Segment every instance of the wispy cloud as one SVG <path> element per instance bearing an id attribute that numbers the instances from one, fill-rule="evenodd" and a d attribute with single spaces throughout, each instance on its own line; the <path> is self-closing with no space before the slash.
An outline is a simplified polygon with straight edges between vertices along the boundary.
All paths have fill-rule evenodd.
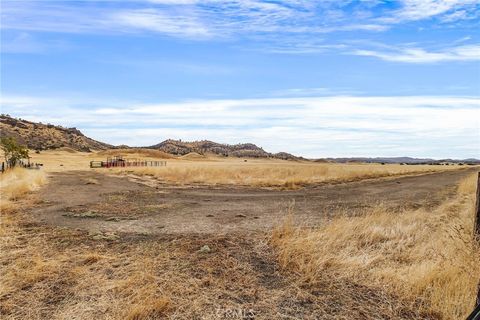
<path id="1" fill-rule="evenodd" d="M 402 155 L 440 157 L 479 157 L 480 99 L 472 97 L 420 96 L 357 97 L 352 96 L 297 97 L 229 100 L 204 100 L 173 103 L 116 105 L 108 102 L 111 107 L 92 107 L 88 112 L 75 104 L 57 100 L 39 99 L 28 97 L 6 97 L 1 102 L 3 112 L 33 120 L 79 127 L 94 138 L 115 144 L 152 145 L 165 138 L 176 138 L 188 140 L 209 139 L 227 143 L 250 142 L 256 143 L 272 151 L 287 151 L 310 157 L 333 156 L 387 155 Z"/>
<path id="2" fill-rule="evenodd" d="M 2 5 L 2 29 L 63 33 L 116 34 L 150 32 L 165 34 L 182 38 L 207 34 L 206 28 L 197 20 L 194 11 L 183 9 L 175 10 L 155 7 L 138 5 L 133 7 L 122 6 L 122 2 L 116 2 L 117 6 L 103 6 L 102 2 L 92 1 L 83 4 L 78 2 L 62 1 L 24 1 L 20 2 L 12 1 L 4 1 Z"/>
<path id="3" fill-rule="evenodd" d="M 342 41 L 343 37 L 328 37 L 330 33 L 361 34 L 360 39 L 368 38 L 369 34 L 385 31 L 400 24 L 437 18 L 436 27 L 469 20 L 480 15 L 480 0 L 400 0 L 392 3 L 381 1 L 320 1 L 286 0 L 282 1 L 240 0 L 219 1 L 211 0 L 155 0 L 126 2 L 118 1 L 109 2 L 89 1 L 84 3 L 69 1 L 6 1 L 2 2 L 2 28 L 15 32 L 16 36 L 3 36 L 2 47 L 4 52 L 38 53 L 52 47 L 56 49 L 59 44 L 35 41 L 34 32 L 122 34 L 136 35 L 146 33 L 159 34 L 164 36 L 198 41 L 248 39 L 256 44 L 247 48 L 243 47 L 244 43 L 231 41 L 229 45 L 241 47 L 245 50 L 253 50 L 281 54 L 311 54 L 336 53 L 375 57 L 386 61 L 414 63 L 426 63 L 448 61 L 469 61 L 478 60 L 478 45 L 470 38 L 462 40 L 463 44 L 438 50 L 427 49 L 425 45 L 407 46 L 399 44 L 386 49 L 348 44 L 348 40 Z"/>
<path id="4" fill-rule="evenodd" d="M 410 47 L 400 48 L 388 51 L 364 50 L 354 50 L 351 54 L 363 56 L 369 56 L 379 58 L 386 61 L 410 63 L 433 63 L 447 61 L 476 61 L 480 60 L 480 44 L 475 44 L 471 45 L 465 45 L 447 48 L 439 51 L 428 51 L 422 48 Z"/>
<path id="5" fill-rule="evenodd" d="M 408 21 L 415 21 L 427 19 L 434 17 L 439 17 L 444 22 L 450 22 L 467 19 L 478 15 L 478 5 L 480 1 L 476 0 L 403 0 L 399 9 L 395 10 L 384 17 L 378 18 L 378 21 L 385 23 L 398 23 Z"/>
<path id="6" fill-rule="evenodd" d="M 292 1 L 288 0 L 271 2 L 256 0 L 236 0 L 224 1 L 206 0 L 202 1 L 186 0 L 158 0 L 125 2 L 117 1 L 115 6 L 109 6 L 100 1 L 89 1 L 87 5 L 80 5 L 76 2 L 62 1 L 8 1 L 3 1 L 2 28 L 59 32 L 112 32 L 116 33 L 148 31 L 182 38 L 207 37 L 225 37 L 233 34 L 270 33 L 319 33 L 361 31 L 385 31 L 392 25 L 403 22 L 423 20 L 437 17 L 445 23 L 468 19 L 478 16 L 478 0 L 407 0 L 397 1 L 393 9 L 391 5 L 382 1 Z"/>
<path id="7" fill-rule="evenodd" d="M 211 31 L 198 20 L 194 14 L 187 15 L 181 14 L 171 15 L 167 12 L 155 9 L 142 9 L 138 10 L 133 10 L 116 12 L 108 15 L 109 21 L 113 24 L 138 30 L 144 30 L 166 34 L 180 37 L 195 38 L 211 37 Z"/>

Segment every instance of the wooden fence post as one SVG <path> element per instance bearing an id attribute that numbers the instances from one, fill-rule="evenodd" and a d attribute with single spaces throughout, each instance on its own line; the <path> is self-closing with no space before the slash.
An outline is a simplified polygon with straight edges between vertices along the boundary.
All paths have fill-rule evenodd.
<path id="1" fill-rule="evenodd" d="M 474 235 L 476 239 L 479 243 L 480 245 L 480 172 L 478 172 L 477 184 L 476 193 L 476 197 L 475 214 L 474 231 Z"/>

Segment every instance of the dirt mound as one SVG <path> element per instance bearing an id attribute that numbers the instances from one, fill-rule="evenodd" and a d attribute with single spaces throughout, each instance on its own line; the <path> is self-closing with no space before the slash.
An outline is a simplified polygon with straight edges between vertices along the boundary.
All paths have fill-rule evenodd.
<path id="1" fill-rule="evenodd" d="M 13 118 L 7 115 L 0 115 L 0 131 L 2 136 L 13 137 L 19 143 L 25 145 L 30 149 L 39 150 L 66 148 L 71 150 L 67 152 L 78 151 L 89 152 L 93 150 L 102 150 L 114 147 L 113 146 L 94 140 L 85 136 L 77 128 L 67 128 L 50 124 L 45 124 L 33 122 L 22 119 Z"/>
<path id="2" fill-rule="evenodd" d="M 127 149 L 112 149 L 101 151 L 97 153 L 98 155 L 107 156 L 130 155 L 134 155 L 132 154 L 148 157 L 164 159 L 170 159 L 174 158 L 174 156 L 159 150 L 139 148 L 131 148 Z"/>

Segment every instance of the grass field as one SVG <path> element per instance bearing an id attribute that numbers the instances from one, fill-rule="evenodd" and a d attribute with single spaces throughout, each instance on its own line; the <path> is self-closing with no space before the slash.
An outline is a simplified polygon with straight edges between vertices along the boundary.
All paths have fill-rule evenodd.
<path id="1" fill-rule="evenodd" d="M 105 318 L 113 319 L 224 319 L 231 308 L 256 311 L 256 319 L 350 319 L 352 313 L 362 319 L 464 319 L 472 308 L 480 275 L 480 250 L 472 238 L 475 174 L 461 181 L 441 205 L 391 211 L 387 203 L 378 205 L 354 216 L 345 215 L 345 208 L 334 212 L 320 225 L 304 226 L 295 222 L 295 207 L 269 231 L 256 232 L 208 233 L 150 234 L 127 229 L 121 234 L 106 230 L 99 234 L 83 229 L 40 223 L 37 216 L 31 214 L 32 207 L 50 205 L 34 192 L 43 184 L 51 185 L 47 176 L 60 172 L 82 169 L 87 171 L 90 159 L 101 159 L 105 155 L 59 151 L 36 154 L 33 161 L 44 162 L 44 170 L 16 169 L 1 175 L 0 272 L 0 316 L 9 319 L 73 319 Z M 243 159 L 210 159 L 199 160 L 169 159 L 167 168 L 140 168 L 132 171 L 137 175 L 150 175 L 163 182 L 189 185 L 196 183 L 296 188 L 313 183 L 339 182 L 409 174 L 418 174 L 439 170 L 456 170 L 459 166 L 418 166 L 310 163 Z M 79 180 L 77 188 L 95 188 L 102 182 L 100 178 Z M 98 173 L 132 174 L 130 169 L 96 169 Z M 164 190 L 153 189 L 153 193 L 162 200 Z M 108 199 L 120 199 L 124 194 L 111 193 Z M 182 205 L 170 207 L 181 214 Z M 88 218 L 63 218 L 84 221 Z M 200 203 L 194 202 L 194 206 L 200 210 Z M 125 222 L 125 226 L 138 221 Z M 274 191 L 283 195 L 286 191 Z"/>
<path id="2" fill-rule="evenodd" d="M 44 151 L 39 154 L 32 153 L 32 162 L 43 163 L 45 172 L 59 172 L 73 170 L 89 170 L 89 162 L 93 160 L 104 160 L 110 156 L 121 154 L 133 159 L 158 160 L 167 160 L 167 167 L 96 169 L 101 172 L 124 174 L 146 175 L 154 177 L 164 182 L 183 185 L 194 184 L 219 185 L 237 185 L 260 187 L 271 187 L 289 189 L 296 189 L 309 184 L 352 181 L 409 174 L 418 174 L 464 168 L 464 166 L 409 165 L 391 164 L 386 165 L 353 163 L 349 164 L 321 163 L 302 161 L 287 161 L 271 159 L 248 159 L 193 155 L 175 157 L 159 151 L 147 149 L 143 150 L 110 150 L 91 153 L 76 152 L 71 150 L 49 151 Z"/>
<path id="3" fill-rule="evenodd" d="M 296 163 L 281 161 L 265 161 L 257 160 L 249 163 L 234 161 L 203 161 L 199 163 L 183 161 L 169 161 L 167 167 L 152 168 L 118 169 L 113 170 L 125 173 L 133 173 L 139 175 L 148 175 L 169 183 L 184 184 L 237 185 L 260 187 L 278 187 L 293 189 L 312 184 L 331 182 L 346 182 L 372 178 L 376 178 L 412 174 L 417 174 L 433 172 L 440 170 L 451 170 L 458 169 L 458 166 L 441 166 L 419 165 L 411 166 L 395 164 L 388 165 L 374 164 L 344 164 L 322 163 Z"/>
<path id="4" fill-rule="evenodd" d="M 321 228 L 305 229 L 294 227 L 289 218 L 273 232 L 272 242 L 278 251 L 280 263 L 284 269 L 293 271 L 298 274 L 300 284 L 315 285 L 348 279 L 362 285 L 373 285 L 386 288 L 392 293 L 429 314 L 439 314 L 441 319 L 463 319 L 467 317 L 474 303 L 478 284 L 480 280 L 480 249 L 472 237 L 473 223 L 474 195 L 476 183 L 476 174 L 460 183 L 457 196 L 430 212 L 423 209 L 392 214 L 380 207 L 367 215 L 359 217 L 337 218 Z"/>
<path id="5" fill-rule="evenodd" d="M 124 174 L 148 175 L 167 183 L 179 184 L 234 185 L 296 189 L 309 184 L 352 181 L 409 174 L 418 174 L 464 168 L 464 166 L 409 165 L 391 164 L 386 165 L 353 163 L 349 164 L 321 163 L 302 161 L 287 161 L 271 159 L 248 159 L 193 155 L 175 157 L 159 151 L 147 149 L 143 150 L 111 150 L 94 153 L 86 153 L 62 151 L 48 151 L 32 155 L 32 161 L 44 163 L 45 171 L 52 172 L 88 169 L 89 161 L 94 160 L 104 160 L 109 156 L 121 154 L 134 159 L 157 160 L 167 160 L 167 167 L 96 169 L 100 172 L 110 172 Z"/>

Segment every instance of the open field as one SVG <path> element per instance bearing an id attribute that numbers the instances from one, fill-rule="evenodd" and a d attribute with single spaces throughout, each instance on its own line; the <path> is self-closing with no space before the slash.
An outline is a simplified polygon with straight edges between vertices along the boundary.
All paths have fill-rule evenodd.
<path id="1" fill-rule="evenodd" d="M 118 169 L 114 170 L 123 173 L 152 176 L 163 182 L 187 185 L 192 184 L 250 186 L 257 187 L 269 187 L 291 189 L 296 189 L 304 186 L 322 183 L 341 182 L 348 182 L 366 179 L 413 174 L 428 173 L 443 170 L 453 170 L 459 168 L 455 166 L 439 166 L 421 165 L 411 166 L 396 164 L 385 165 L 377 164 L 344 164 L 299 162 L 301 163 L 290 163 L 283 161 L 275 161 L 259 160 L 248 163 L 238 161 L 203 161 L 199 163 L 195 163 L 184 161 L 169 162 L 167 167 L 151 168 Z"/>
<path id="2" fill-rule="evenodd" d="M 49 182 L 38 194 L 45 202 L 30 212 L 45 223 L 74 228 L 81 227 L 97 232 L 103 230 L 137 232 L 150 234 L 167 233 L 199 233 L 268 231 L 283 218 L 289 206 L 294 205 L 296 219 L 303 224 L 315 226 L 322 223 L 326 219 L 340 215 L 355 216 L 380 206 L 396 212 L 406 209 L 433 208 L 439 205 L 448 197 L 454 194 L 457 181 L 468 174 L 469 170 L 456 170 L 442 173 L 330 185 L 312 186 L 297 190 L 275 190 L 229 186 L 220 187 L 202 186 L 170 186 L 148 177 L 108 175 L 99 174 L 95 171 L 85 172 L 80 171 L 55 173 L 51 174 Z"/>
<path id="3" fill-rule="evenodd" d="M 39 154 L 31 154 L 33 162 L 44 163 L 46 172 L 57 172 L 73 170 L 87 170 L 91 160 L 104 160 L 110 156 L 121 154 L 133 159 L 156 160 L 167 160 L 167 166 L 158 168 L 120 168 L 108 169 L 113 173 L 142 175 L 154 177 L 163 182 L 170 184 L 186 185 L 193 184 L 216 185 L 228 185 L 296 189 L 308 185 L 323 183 L 356 181 L 366 179 L 396 176 L 410 174 L 418 174 L 458 169 L 464 167 L 456 165 L 447 166 L 433 165 L 368 164 L 354 163 L 349 164 L 319 163 L 304 161 L 287 161 L 275 159 L 253 159 L 229 158 L 214 156 L 206 156 L 195 154 L 176 157 L 156 150 L 144 149 L 134 149 L 132 150 L 110 150 L 91 153 L 76 152 L 72 150 L 54 151 L 44 151 Z M 108 170 L 98 169 L 100 173 Z"/>
<path id="4" fill-rule="evenodd" d="M 94 154 L 49 152 L 34 155 L 33 162 L 44 162 L 44 170 L 18 171 L 14 180 L 2 175 L 2 198 L 8 180 L 27 187 L 10 189 L 8 209 L 2 210 L 0 234 L 0 317 L 10 319 L 233 319 L 462 319 L 471 311 L 480 272 L 479 252 L 471 237 L 475 168 L 452 166 L 390 166 L 353 164 L 343 165 L 293 163 L 281 161 L 232 159 L 168 160 L 167 170 L 172 170 L 171 179 L 118 169 L 87 169 L 88 161 L 105 157 Z M 315 179 L 299 184 L 300 188 L 282 188 L 283 183 L 266 184 L 265 180 L 281 182 L 284 176 L 299 176 L 316 171 Z M 203 180 L 187 180 L 189 175 L 176 175 L 175 170 L 190 170 L 209 172 Z M 404 168 L 421 170 L 406 176 L 398 176 Z M 230 175 L 235 168 L 239 172 L 236 180 L 227 180 L 223 174 Z M 247 178 L 263 183 L 239 183 Z M 434 168 L 443 169 L 436 172 L 421 171 Z M 264 174 L 257 180 L 253 179 L 257 173 Z M 351 172 L 361 172 L 355 178 Z M 33 180 L 31 173 L 40 175 Z"/>

